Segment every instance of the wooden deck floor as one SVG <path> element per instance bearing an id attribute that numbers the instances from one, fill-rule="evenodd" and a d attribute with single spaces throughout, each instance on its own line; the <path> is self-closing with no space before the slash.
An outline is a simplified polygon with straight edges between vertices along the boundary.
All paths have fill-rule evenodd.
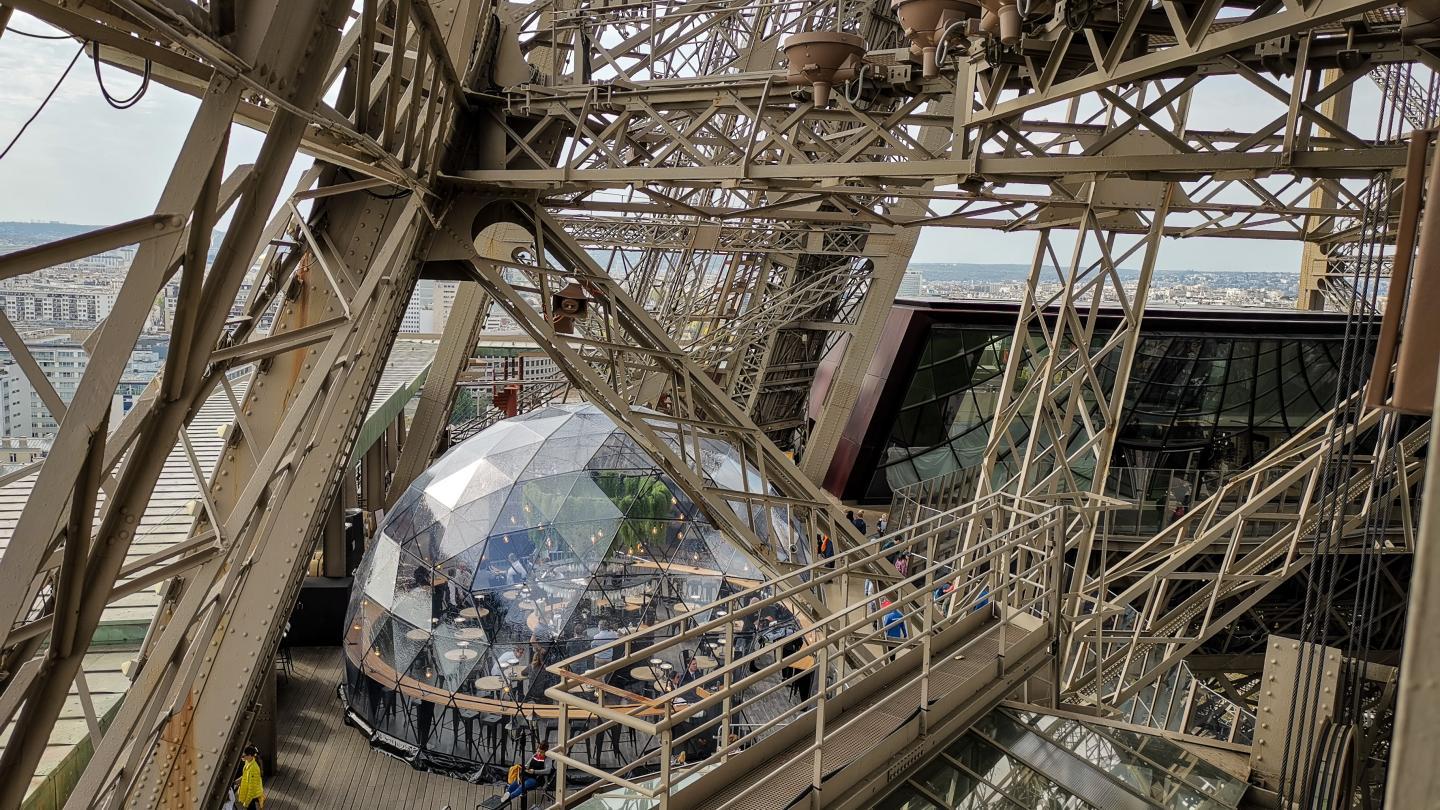
<path id="1" fill-rule="evenodd" d="M 375 751 L 357 730 L 344 726 L 335 687 L 343 678 L 340 648 L 294 648 L 294 677 L 280 684 L 278 699 L 278 773 L 266 780 L 267 810 L 323 808 L 327 810 L 370 810 L 381 808 L 400 810 L 471 810 L 486 798 L 499 792 L 496 785 L 476 785 L 412 769 L 408 764 Z"/>

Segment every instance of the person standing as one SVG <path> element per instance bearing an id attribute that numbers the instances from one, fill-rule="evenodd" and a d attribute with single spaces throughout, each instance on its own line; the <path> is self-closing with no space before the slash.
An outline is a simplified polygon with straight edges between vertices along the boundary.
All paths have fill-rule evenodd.
<path id="1" fill-rule="evenodd" d="M 828 567 L 833 567 L 834 546 L 828 534 L 821 533 L 817 535 L 817 553 L 820 558 L 827 560 Z"/>
<path id="2" fill-rule="evenodd" d="M 882 609 L 888 609 L 883 618 L 883 627 L 886 638 L 894 647 L 890 654 L 890 660 L 894 661 L 899 647 L 908 637 L 908 632 L 903 614 L 898 605 L 886 599 L 882 604 Z"/>
<path id="3" fill-rule="evenodd" d="M 865 519 L 863 510 L 851 518 L 853 524 L 857 529 L 862 537 L 867 536 L 867 523 Z"/>
<path id="4" fill-rule="evenodd" d="M 882 514 L 877 518 L 876 525 L 877 534 L 884 535 L 888 528 L 888 522 L 886 517 Z"/>
<path id="5" fill-rule="evenodd" d="M 253 745 L 246 745 L 242 751 L 241 775 L 238 781 L 236 797 L 238 806 L 246 810 L 258 809 L 263 810 L 265 802 L 260 764 L 258 760 L 259 750 Z"/>

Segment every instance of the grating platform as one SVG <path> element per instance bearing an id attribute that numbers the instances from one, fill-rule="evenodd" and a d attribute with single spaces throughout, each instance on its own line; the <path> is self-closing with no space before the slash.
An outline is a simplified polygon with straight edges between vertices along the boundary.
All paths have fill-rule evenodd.
<path id="1" fill-rule="evenodd" d="M 881 689 L 829 721 L 823 741 L 822 780 L 851 765 L 875 748 L 880 741 L 902 729 L 915 715 L 921 687 L 920 671 L 911 669 L 891 690 Z M 811 784 L 814 761 L 810 749 L 814 738 L 807 736 L 780 752 L 766 765 L 749 770 L 696 804 L 685 801 L 685 788 L 672 797 L 672 806 L 693 807 L 699 810 L 778 810 L 792 806 L 805 795 Z M 958 641 L 936 657 L 931 669 L 930 697 L 932 704 L 953 690 L 985 678 L 984 673 L 994 673 L 1000 642 L 1000 625 L 993 621 L 977 633 Z M 1006 653 L 1033 646 L 1034 634 L 1045 634 L 1043 626 L 1027 633 L 1011 625 L 1006 629 L 1005 644 Z M 708 779 L 726 778 L 723 767 L 696 782 L 697 786 Z"/>

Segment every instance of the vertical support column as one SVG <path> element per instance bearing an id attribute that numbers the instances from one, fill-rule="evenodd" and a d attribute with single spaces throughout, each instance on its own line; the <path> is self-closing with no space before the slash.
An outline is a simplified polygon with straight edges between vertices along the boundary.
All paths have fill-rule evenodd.
<path id="1" fill-rule="evenodd" d="M 720 740 L 722 753 L 721 758 L 722 763 L 728 761 L 731 742 L 730 736 L 733 725 L 731 714 L 732 710 L 732 671 L 727 668 L 723 676 L 721 716 Z M 734 625 L 733 620 L 725 624 L 725 644 L 726 656 L 722 666 L 735 662 L 736 656 Z"/>
<path id="2" fill-rule="evenodd" d="M 818 664 L 819 672 L 816 677 L 820 681 L 817 696 L 817 704 L 814 711 L 815 719 L 815 728 L 812 773 L 811 805 L 814 810 L 822 810 L 824 802 L 821 796 L 821 785 L 824 773 L 823 766 L 826 696 L 828 690 L 824 681 L 829 664 L 829 644 L 820 647 L 820 656 Z M 822 630 L 828 638 L 828 621 L 821 623 Z"/>
<path id="3" fill-rule="evenodd" d="M 1319 734 L 1337 709 L 1342 658 L 1340 650 L 1271 635 L 1267 642 L 1257 714 L 1255 738 L 1250 757 L 1250 767 L 1268 788 L 1280 790 L 1283 795 L 1297 797 L 1305 790 L 1304 776 L 1311 771 L 1311 760 L 1320 754 Z M 1425 767 L 1434 771 L 1433 749 Z M 1297 679 L 1307 688 L 1296 689 Z M 1414 806 L 1427 806 L 1428 800 Z"/>
<path id="4" fill-rule="evenodd" d="M 570 734 L 569 711 L 568 703 L 561 701 L 559 705 L 557 735 L 559 739 L 559 748 L 562 754 L 570 756 Z M 556 802 L 559 807 L 565 807 L 566 792 L 567 766 L 564 760 L 557 760 L 556 777 Z M 592 748 L 597 743 L 590 743 Z M 597 696 L 603 692 L 597 691 Z"/>
<path id="5" fill-rule="evenodd" d="M 1405 633 L 1385 805 L 1389 807 L 1426 807 L 1440 792 L 1440 768 L 1435 768 L 1435 753 L 1440 750 L 1440 677 L 1440 644 L 1434 643 L 1433 628 L 1440 627 L 1440 452 L 1435 437 L 1440 434 L 1440 396 L 1436 396 L 1432 414 L 1431 435 L 1420 514 L 1419 534 L 1415 549 Z"/>
<path id="6" fill-rule="evenodd" d="M 322 529 L 322 560 L 321 575 L 327 577 L 343 577 L 348 574 L 344 514 L 341 495 L 337 492 L 325 517 Z"/>

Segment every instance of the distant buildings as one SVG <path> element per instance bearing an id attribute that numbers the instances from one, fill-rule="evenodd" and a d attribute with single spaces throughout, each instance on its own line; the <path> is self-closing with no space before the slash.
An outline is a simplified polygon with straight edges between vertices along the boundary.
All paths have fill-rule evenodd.
<path id="1" fill-rule="evenodd" d="M 57 432 L 59 426 L 38 391 L 18 365 L 9 347 L 0 348 L 0 436 L 11 438 L 49 438 Z M 52 333 L 47 330 L 30 330 L 22 334 L 27 348 L 61 400 L 67 403 L 72 399 L 88 362 L 88 355 L 79 342 L 67 335 Z"/>
<path id="2" fill-rule="evenodd" d="M 10 348 L 0 346 L 0 442 L 9 439 L 49 440 L 58 430 L 58 424 L 40 393 L 17 362 Z M 26 347 L 62 401 L 67 404 L 73 399 L 89 359 L 81 340 L 74 335 L 44 328 L 21 330 Z M 111 414 L 112 425 L 128 412 L 150 381 L 163 368 L 163 354 L 155 348 L 138 347 L 132 354 L 112 399 Z"/>
<path id="3" fill-rule="evenodd" d="M 921 297 L 924 292 L 925 277 L 920 271 L 913 269 L 907 269 L 903 276 L 897 294 L 897 298 L 910 299 Z"/>

